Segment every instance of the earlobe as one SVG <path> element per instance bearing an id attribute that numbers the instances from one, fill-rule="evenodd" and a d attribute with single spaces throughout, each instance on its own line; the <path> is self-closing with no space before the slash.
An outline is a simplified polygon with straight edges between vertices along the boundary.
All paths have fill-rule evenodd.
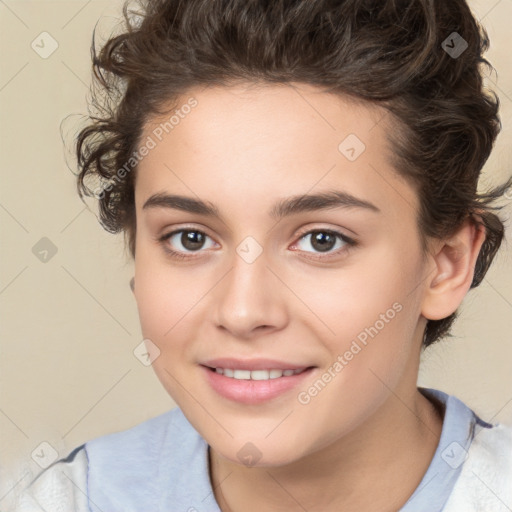
<path id="1" fill-rule="evenodd" d="M 448 239 L 440 241 L 440 245 L 432 259 L 435 266 L 435 270 L 426 282 L 427 286 L 423 302 L 422 313 L 425 318 L 432 320 L 439 320 L 447 317 L 456 311 L 470 287 L 472 282 L 476 263 L 481 247 L 485 239 L 485 228 L 468 218 L 458 232 Z"/>

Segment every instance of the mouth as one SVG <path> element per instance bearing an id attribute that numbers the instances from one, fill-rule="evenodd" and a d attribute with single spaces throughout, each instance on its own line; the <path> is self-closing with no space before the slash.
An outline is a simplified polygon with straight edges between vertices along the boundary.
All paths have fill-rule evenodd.
<path id="1" fill-rule="evenodd" d="M 247 361 L 229 359 L 207 361 L 199 365 L 202 369 L 207 382 L 212 390 L 218 395 L 228 400 L 248 405 L 255 405 L 270 401 L 278 397 L 284 397 L 300 385 L 315 370 L 316 366 L 309 366 L 293 364 L 272 360 L 255 360 Z"/>

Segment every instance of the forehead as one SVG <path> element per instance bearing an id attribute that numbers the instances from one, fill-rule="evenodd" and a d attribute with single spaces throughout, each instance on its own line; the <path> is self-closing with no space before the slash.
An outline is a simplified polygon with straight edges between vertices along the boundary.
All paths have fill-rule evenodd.
<path id="1" fill-rule="evenodd" d="M 136 200 L 138 210 L 151 194 L 169 192 L 199 197 L 217 204 L 239 202 L 241 209 L 251 206 L 269 209 L 275 198 L 333 189 L 341 190 L 369 200 L 390 214 L 399 216 L 416 214 L 416 196 L 407 182 L 397 175 L 391 163 L 392 150 L 387 135 L 393 128 L 391 117 L 383 108 L 325 92 L 309 84 L 214 87 L 192 89 L 176 101 L 165 115 L 151 118 L 146 124 L 141 139 L 142 144 L 151 141 L 152 148 L 138 166 L 136 185 Z"/>

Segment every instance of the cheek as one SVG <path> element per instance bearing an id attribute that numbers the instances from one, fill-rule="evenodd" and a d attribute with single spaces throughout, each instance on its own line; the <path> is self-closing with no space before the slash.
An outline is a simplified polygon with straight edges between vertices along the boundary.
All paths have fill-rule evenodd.
<path id="1" fill-rule="evenodd" d="M 175 322 L 173 311 L 177 308 L 170 307 L 177 302 L 177 289 L 166 286 L 166 280 L 158 275 L 157 271 L 150 273 L 143 273 L 136 276 L 136 284 L 137 288 L 136 297 L 141 327 L 144 337 L 152 339 L 158 344 Z"/>
<path id="2" fill-rule="evenodd" d="M 135 264 L 135 295 L 143 336 L 152 340 L 162 350 L 164 340 L 170 337 L 173 327 L 186 312 L 185 310 L 192 288 L 186 285 L 179 278 L 180 274 L 173 270 L 142 245 L 137 248 L 137 254 Z"/>
<path id="3" fill-rule="evenodd" d="M 371 370 L 390 379 L 393 372 L 398 375 L 405 369 L 411 350 L 415 345 L 415 332 L 420 314 L 420 289 L 417 285 L 421 269 L 416 257 L 411 253 L 408 258 L 400 257 L 390 245 L 374 253 L 330 281 L 325 280 L 322 286 L 315 287 L 316 292 L 310 296 L 311 309 L 322 313 L 318 315 L 331 332 L 322 337 L 330 355 L 332 365 L 341 357 L 346 381 L 353 383 L 367 379 Z"/>
<path id="4" fill-rule="evenodd" d="M 166 370 L 181 379 L 186 374 L 189 365 L 195 362 L 198 342 L 203 337 L 201 333 L 206 315 L 205 306 L 208 302 L 208 294 L 218 276 L 210 271 L 191 266 L 174 266 L 162 256 L 150 251 L 137 253 L 135 294 L 142 333 L 143 337 L 150 340 L 158 347 L 160 355 L 153 363 L 153 368 L 168 390 L 174 381 L 166 372 Z"/>
<path id="5" fill-rule="evenodd" d="M 135 294 L 143 339 L 149 339 L 158 348 L 158 355 L 152 362 L 153 370 L 163 386 L 176 403 L 181 404 L 187 397 L 179 383 L 186 381 L 185 362 L 191 358 L 188 352 L 190 348 L 186 341 L 195 336 L 190 332 L 189 315 L 193 314 L 193 309 L 200 297 L 199 289 L 195 291 L 189 280 L 180 278 L 180 272 L 173 270 L 170 266 L 157 263 L 155 257 L 151 261 L 143 259 L 142 251 L 137 254 L 136 271 L 136 289 Z"/>
<path id="6" fill-rule="evenodd" d="M 330 332 L 332 340 L 339 339 L 353 339 L 361 332 L 377 323 L 380 332 L 385 321 L 386 328 L 390 323 L 395 323 L 396 310 L 408 300 L 418 271 L 411 259 L 407 262 L 398 258 L 389 247 L 382 247 L 355 259 L 354 263 L 339 271 L 330 273 L 318 271 L 316 276 L 294 277 L 298 292 L 307 299 L 307 304 L 313 312 L 318 312 L 319 318 Z M 386 316 L 381 321 L 381 315 Z M 396 303 L 400 304 L 393 308 Z"/>
<path id="7" fill-rule="evenodd" d="M 157 340 L 167 338 L 167 333 L 179 320 L 193 304 L 194 300 L 199 296 L 199 280 L 190 278 L 187 272 L 172 266 L 161 249 L 152 245 L 147 239 L 148 235 L 144 233 L 138 234 L 135 264 L 135 297 L 137 304 L 141 326 L 144 336 L 151 338 L 153 335 Z"/>

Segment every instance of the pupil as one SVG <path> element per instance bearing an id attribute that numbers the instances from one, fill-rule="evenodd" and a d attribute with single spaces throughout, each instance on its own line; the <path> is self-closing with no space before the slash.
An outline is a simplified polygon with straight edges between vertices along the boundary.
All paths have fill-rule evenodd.
<path id="1" fill-rule="evenodd" d="M 182 233 L 181 242 L 186 249 L 192 250 L 200 248 L 204 243 L 204 238 L 201 233 L 192 231 Z"/>
<path id="2" fill-rule="evenodd" d="M 335 238 L 332 234 L 321 232 L 317 232 L 312 238 L 312 243 L 313 247 L 318 250 L 324 252 L 330 250 L 334 246 L 335 242 Z"/>

